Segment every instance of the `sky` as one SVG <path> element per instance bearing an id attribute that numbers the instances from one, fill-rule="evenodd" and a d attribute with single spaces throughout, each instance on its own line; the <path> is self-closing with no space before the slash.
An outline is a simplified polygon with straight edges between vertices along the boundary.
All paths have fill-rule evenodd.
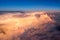
<path id="1" fill-rule="evenodd" d="M 19 10 L 28 11 L 33 11 L 46 10 L 60 10 L 60 0 L 0 0 L 0 11 L 21 11 Z"/>

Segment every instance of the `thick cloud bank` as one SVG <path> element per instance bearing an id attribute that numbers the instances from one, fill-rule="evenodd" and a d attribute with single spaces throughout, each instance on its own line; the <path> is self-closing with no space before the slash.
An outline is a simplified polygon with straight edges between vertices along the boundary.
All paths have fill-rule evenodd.
<path id="1" fill-rule="evenodd" d="M 58 37 L 55 37 L 55 34 L 56 34 L 56 36 L 59 36 L 59 35 L 57 35 L 57 34 L 59 34 L 58 32 L 54 31 L 55 30 L 55 24 L 54 23 L 56 22 L 53 19 L 52 20 L 50 16 L 48 16 L 48 14 L 46 12 L 27 12 L 27 13 L 19 13 L 19 12 L 18 13 L 6 13 L 6 14 L 2 14 L 2 15 L 0 15 L 0 40 L 45 40 L 46 39 L 46 40 L 55 40 L 55 39 L 53 39 L 53 37 L 57 38 L 56 40 L 60 39 Z M 54 31 L 54 32 L 53 31 Z M 56 34 L 57 33 L 57 34 Z"/>

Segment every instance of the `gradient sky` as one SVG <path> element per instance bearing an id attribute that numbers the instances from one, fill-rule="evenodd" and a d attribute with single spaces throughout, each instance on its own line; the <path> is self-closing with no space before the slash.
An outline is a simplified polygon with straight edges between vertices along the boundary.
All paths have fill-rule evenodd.
<path id="1" fill-rule="evenodd" d="M 38 10 L 60 10 L 60 0 L 0 0 L 0 11 L 10 11 L 23 10 L 28 11 L 31 10 L 29 11 Z"/>

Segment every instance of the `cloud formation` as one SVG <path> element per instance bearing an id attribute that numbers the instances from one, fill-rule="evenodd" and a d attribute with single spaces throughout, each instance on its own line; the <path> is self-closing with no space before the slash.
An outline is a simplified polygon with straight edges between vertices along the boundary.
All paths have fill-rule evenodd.
<path id="1" fill-rule="evenodd" d="M 24 31 L 28 31 L 26 30 L 33 28 L 38 29 L 39 27 L 40 31 L 40 32 L 49 30 L 54 27 L 54 23 L 53 25 L 54 21 L 54 20 L 49 17 L 46 12 L 30 12 L 26 13 L 23 13 L 25 14 L 19 13 L 14 13 L 16 14 L 10 13 L 8 13 L 0 15 L 0 39 L 3 40 L 8 40 L 6 39 L 11 40 L 11 37 L 16 36 L 19 34 L 20 35 L 24 33 L 26 32 Z M 18 40 L 17 38 L 16 40 Z"/>

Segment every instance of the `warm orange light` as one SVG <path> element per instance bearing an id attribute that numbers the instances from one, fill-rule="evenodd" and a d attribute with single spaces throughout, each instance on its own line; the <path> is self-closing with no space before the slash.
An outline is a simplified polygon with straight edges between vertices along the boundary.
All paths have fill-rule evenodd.
<path id="1" fill-rule="evenodd" d="M 25 32 L 25 30 L 28 30 L 29 28 L 34 27 L 34 28 L 37 28 L 38 27 L 38 25 L 44 24 L 49 22 L 53 22 L 53 20 L 45 12 L 31 12 L 31 13 L 26 13 L 26 14 L 22 15 L 22 17 L 19 16 L 18 17 L 16 15 L 21 15 L 21 13 L 11 14 L 10 12 L 9 14 L 3 14 L 3 15 L 0 15 L 0 17 L 1 19 L 0 19 L 0 24 L 5 24 L 5 25 L 2 25 L 2 26 L 0 25 L 0 29 L 3 29 L 3 31 L 5 31 L 6 32 L 6 36 L 16 35 L 16 34 L 21 34 Z M 35 16 L 35 14 L 39 14 L 41 16 L 38 18 Z M 1 35 L 3 35 L 3 34 L 0 34 L 0 37 L 1 37 Z M 27 14 L 28 16 L 26 16 Z M 14 16 L 15 15 L 15 16 Z M 25 16 L 24 15 L 25 15 Z M 25 17 L 26 16 L 26 17 Z"/>

